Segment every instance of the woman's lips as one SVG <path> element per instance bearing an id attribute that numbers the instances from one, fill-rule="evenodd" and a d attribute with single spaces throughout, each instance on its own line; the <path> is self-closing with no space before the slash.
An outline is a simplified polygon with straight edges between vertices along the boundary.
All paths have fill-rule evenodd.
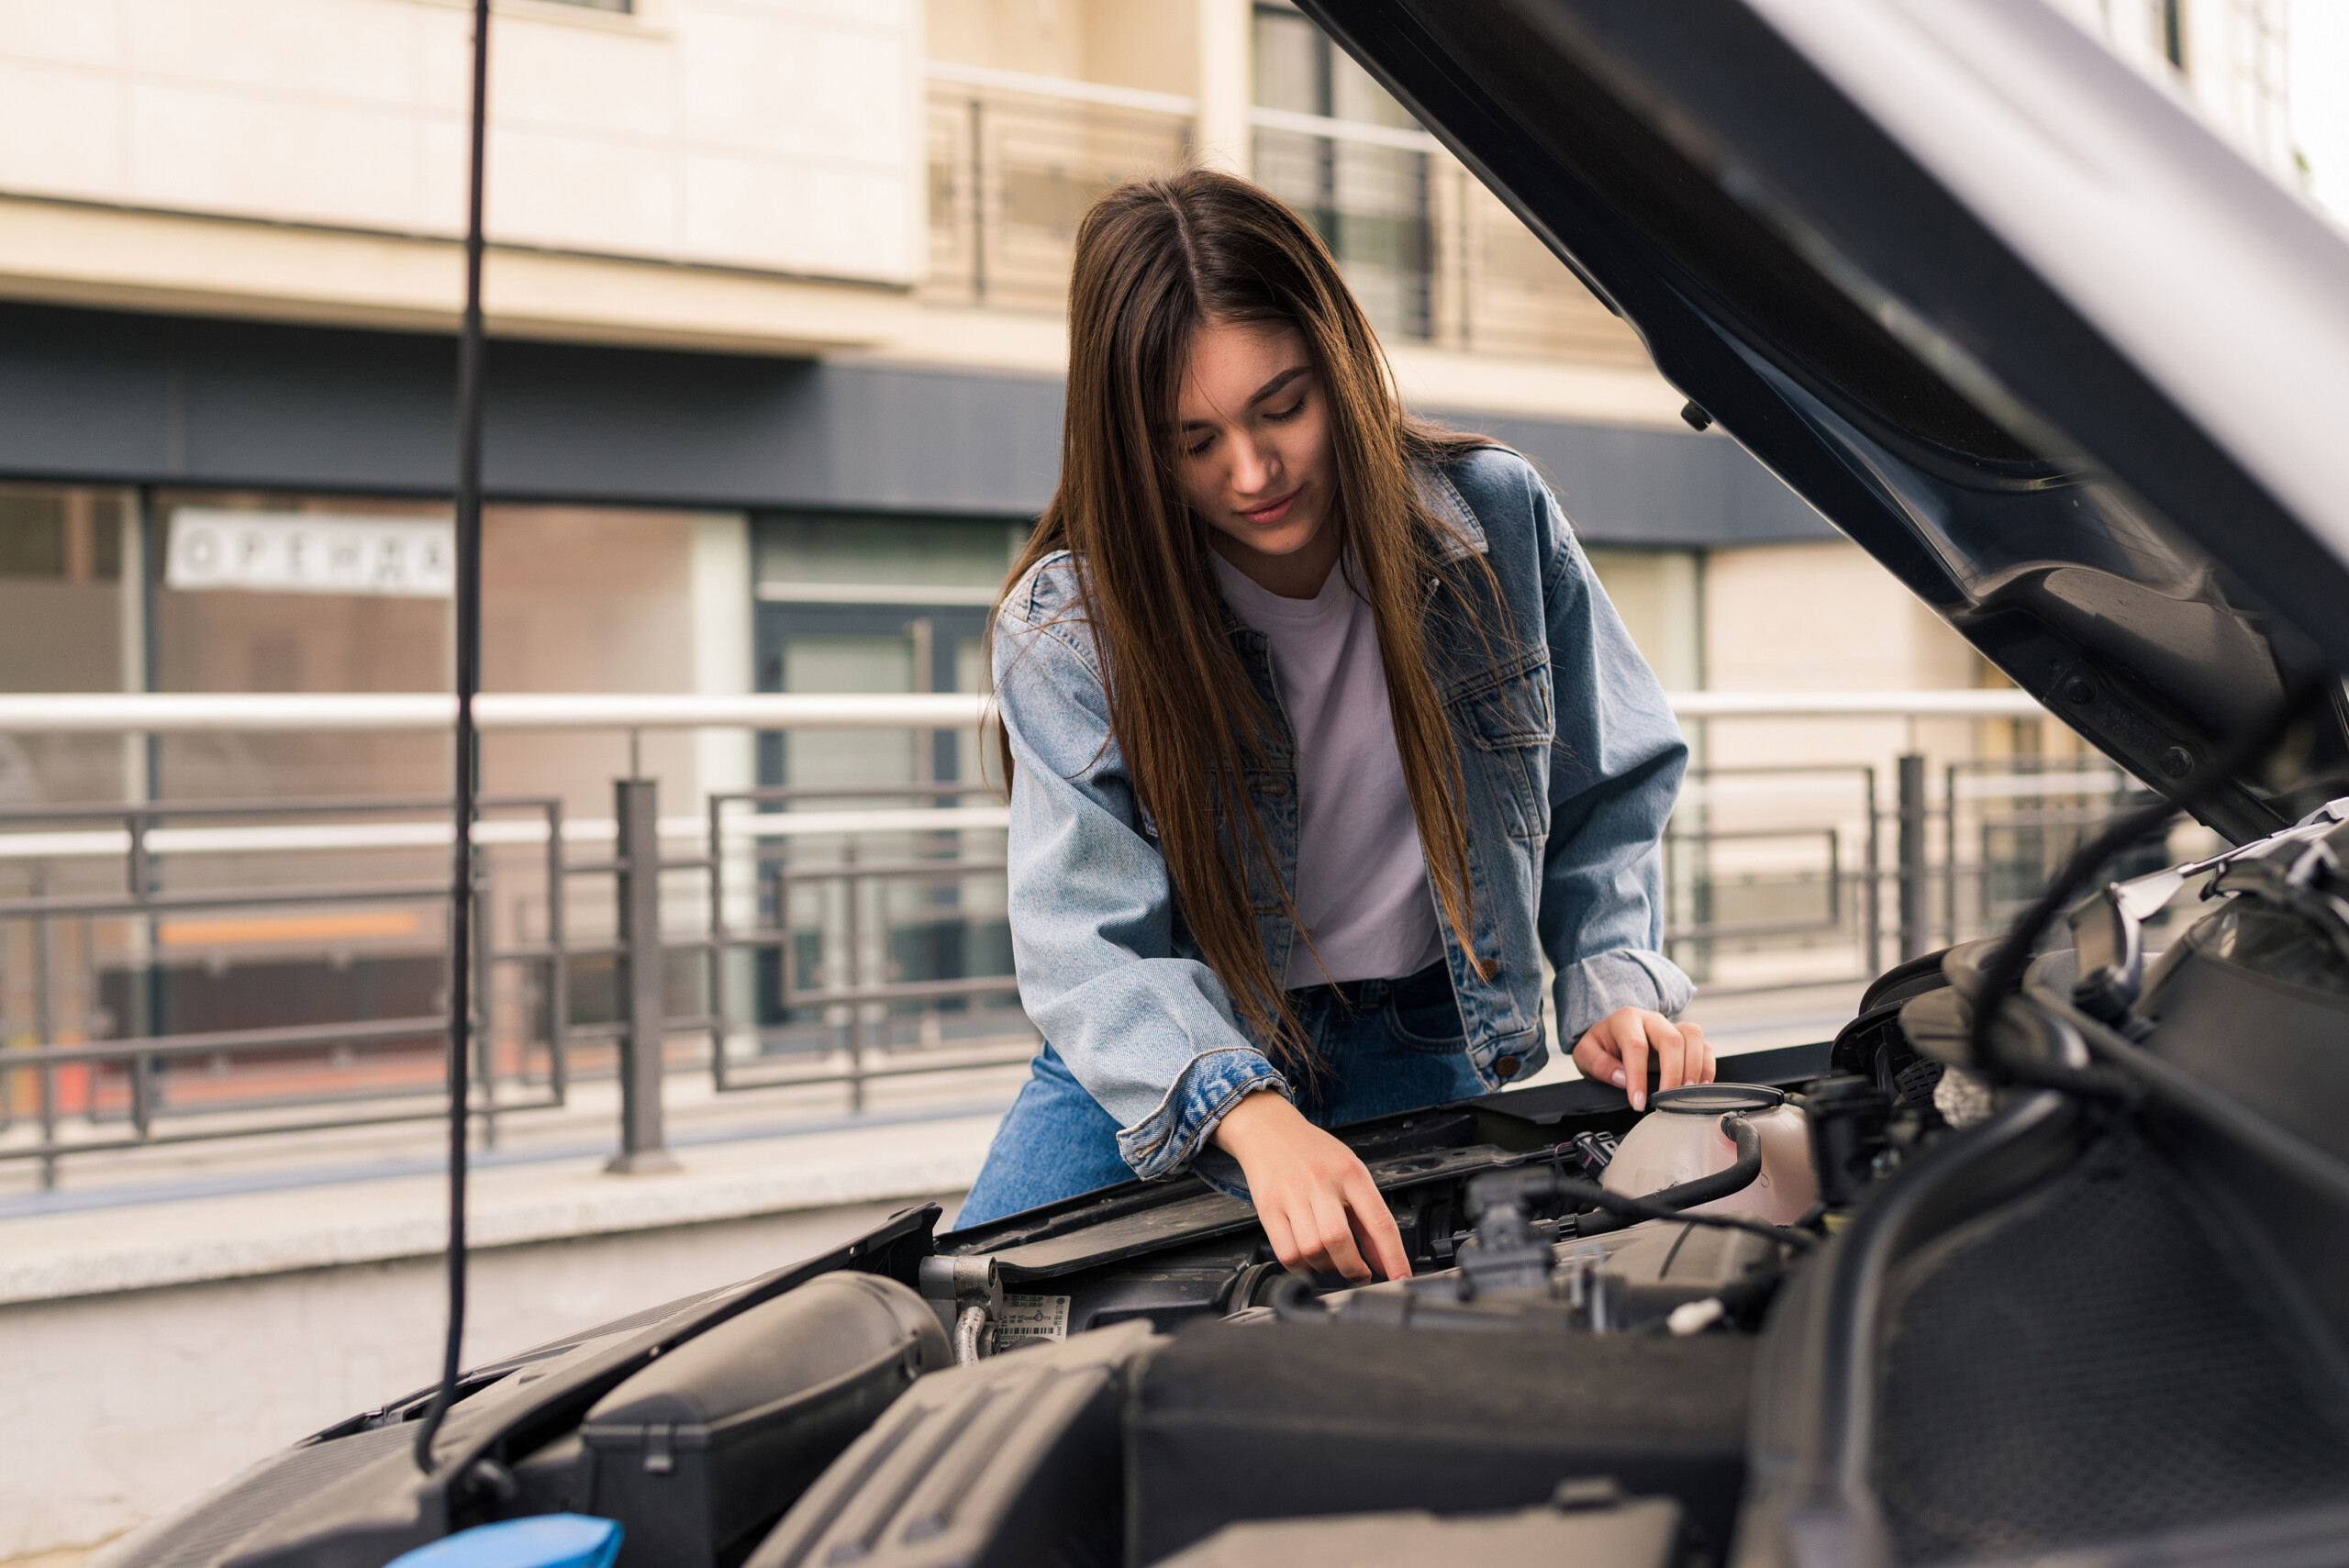
<path id="1" fill-rule="evenodd" d="M 1241 512 L 1240 516 L 1252 526 L 1263 528 L 1275 526 L 1286 520 L 1302 494 L 1302 486 L 1297 491 L 1253 509 Z"/>

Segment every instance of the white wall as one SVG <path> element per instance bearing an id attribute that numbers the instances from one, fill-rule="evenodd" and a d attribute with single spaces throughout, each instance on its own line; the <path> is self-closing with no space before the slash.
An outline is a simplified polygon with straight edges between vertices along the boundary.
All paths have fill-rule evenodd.
<path id="1" fill-rule="evenodd" d="M 916 139 L 920 0 L 642 0 L 640 16 L 620 17 L 540 0 L 504 0 L 492 32 L 490 232 L 503 242 L 826 276 L 909 282 L 922 254 L 915 221 L 922 152 Z M 0 0 L 0 190 L 127 206 L 429 235 L 453 234 L 463 224 L 470 14 L 459 0 Z"/>
<path id="2" fill-rule="evenodd" d="M 1729 691 L 1909 690 L 1976 687 L 1992 679 L 1984 662 L 1952 628 L 1854 544 L 1837 540 L 1709 551 L 1702 574 L 1703 660 L 1708 688 Z M 1914 750 L 1928 757 L 1928 792 L 1937 797 L 1945 763 L 1979 754 L 1993 727 L 1966 720 L 1826 719 L 1798 722 L 1711 719 L 1689 726 L 1702 757 L 1720 773 L 1707 790 L 1683 797 L 1684 809 L 1701 797 L 1704 827 L 1746 836 L 1715 842 L 1704 856 L 1709 873 L 1730 898 L 1741 878 L 1771 880 L 1825 869 L 1819 828 L 1835 827 L 1842 869 L 1860 869 L 1868 830 L 1860 766 L 1873 767 L 1876 808 L 1888 813 L 1897 804 L 1897 756 Z M 1822 933 L 1814 939 L 1718 943 L 1704 978 L 1714 984 L 1784 983 L 1807 974 L 1848 974 L 1854 956 L 1845 935 Z M 1787 908 L 1731 910 L 1723 919 L 1809 916 L 1815 902 L 1804 897 Z M 1891 864 L 1892 843 L 1886 838 L 1881 864 Z M 1740 774 L 1749 769 L 1801 770 Z"/>
<path id="3" fill-rule="evenodd" d="M 706 695 L 743 695 L 752 690 L 754 655 L 752 562 L 749 518 L 741 513 L 715 513 L 696 516 L 688 568 L 693 662 L 693 691 Z M 751 787 L 756 784 L 755 737 L 748 730 L 717 729 L 696 732 L 694 810 L 701 809 L 709 793 Z M 678 802 L 670 808 L 682 814 L 685 803 Z"/>
<path id="4" fill-rule="evenodd" d="M 1713 550 L 1706 557 L 1703 603 L 1706 686 L 1725 691 L 1912 690 L 1975 687 L 1994 680 L 1980 656 L 1908 589 L 1855 545 L 1837 540 Z M 1888 789 L 1892 757 L 1916 745 L 1938 759 L 1973 755 L 1975 722 L 1879 719 L 1800 723 L 1709 721 L 1711 761 L 1724 766 L 1875 762 L 1880 768 L 1879 790 Z"/>

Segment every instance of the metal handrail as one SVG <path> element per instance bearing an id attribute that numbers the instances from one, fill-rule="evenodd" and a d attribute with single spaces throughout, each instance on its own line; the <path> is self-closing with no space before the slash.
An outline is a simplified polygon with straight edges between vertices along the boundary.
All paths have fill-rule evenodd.
<path id="1" fill-rule="evenodd" d="M 796 975 L 791 919 L 743 912 L 795 884 L 844 885 L 868 913 L 884 883 L 928 884 L 1004 874 L 1002 838 L 1010 816 L 986 780 L 839 789 L 807 785 L 717 793 L 696 817 L 628 818 L 653 841 L 626 842 L 619 818 L 568 819 L 553 800 L 488 801 L 476 836 L 485 851 L 509 845 L 523 863 L 542 859 L 550 889 L 582 877 L 614 877 L 622 893 L 637 873 L 705 877 L 710 917 L 707 932 L 687 929 L 631 940 L 575 942 L 564 931 L 564 896 L 550 896 L 543 939 L 520 932 L 475 951 L 482 966 L 524 965 L 547 986 L 539 1020 L 523 1028 L 515 1097 L 500 1098 L 491 1064 L 484 1062 L 474 1108 L 485 1131 L 508 1112 L 562 1106 L 572 1073 L 571 1044 L 624 1040 L 655 1076 L 636 1093 L 657 1097 L 659 1072 L 708 1070 L 718 1091 L 839 1082 L 859 1101 L 869 1081 L 977 1063 L 964 1048 L 942 1049 L 928 1027 L 910 1054 L 870 1029 L 889 1004 L 914 1004 L 925 1013 L 949 998 L 967 999 L 979 1014 L 969 1035 L 986 1034 L 998 1012 L 988 997 L 1016 997 L 1017 979 L 1007 974 L 890 982 L 863 951 L 867 921 L 851 910 L 851 954 L 840 971 Z M 91 917 L 149 921 L 197 906 L 443 899 L 447 889 L 369 877 L 369 886 L 336 882 L 311 862 L 300 885 L 228 890 L 184 884 L 165 889 L 146 869 L 181 857 L 266 852 L 296 856 L 349 850 L 423 850 L 447 844 L 451 829 L 434 796 L 23 805 L 0 807 L 0 863 L 29 867 L 33 896 L 0 900 L 0 917 L 31 923 L 38 962 L 46 964 L 58 934 L 71 944 L 78 929 L 86 962 Z M 1673 838 L 1701 854 L 1705 841 L 1818 835 L 1826 851 L 1826 915 L 1756 907 L 1763 919 L 1702 919 L 1671 928 L 1669 941 L 1695 945 L 1705 961 L 1716 942 L 1825 934 L 1850 924 L 1847 894 L 1861 901 L 1854 936 L 1870 972 L 1884 926 L 1878 888 L 1987 875 L 1987 863 L 1886 867 L 1878 846 L 1879 824 L 1896 817 L 1877 809 L 1875 767 L 1857 763 L 1692 769 L 1689 784 L 1697 831 L 1679 824 Z M 173 1104 L 158 1073 L 168 1060 L 380 1043 L 430 1033 L 411 1019 L 374 1019 L 288 1029 L 94 1040 L 91 983 L 80 984 L 81 1026 L 69 1009 L 51 1029 L 49 981 L 35 979 L 30 1035 L 45 1046 L 0 1051 L 0 1084 L 66 1071 L 93 1074 L 86 1088 L 74 1079 L 74 1103 L 86 1094 L 96 1131 L 95 1074 L 103 1062 L 128 1066 L 135 1138 L 61 1139 L 54 1087 L 41 1083 L 39 1143 L 7 1140 L 0 1159 L 37 1158 L 49 1169 L 58 1158 L 203 1138 L 275 1133 L 288 1124 L 248 1120 L 242 1134 L 218 1096 Z M 963 728 L 986 716 L 986 699 L 972 695 L 864 696 L 781 695 L 719 696 L 569 694 L 483 698 L 484 728 Z M 0 695 L 0 732 L 55 726 L 85 733 L 439 728 L 449 700 L 432 694 L 328 695 Z M 1672 697 L 1683 717 L 1709 720 L 2001 717 L 2039 711 L 2021 692 L 1969 690 L 1901 693 L 1695 693 Z M 569 1020 L 568 972 L 577 960 L 618 961 L 622 973 L 688 953 L 709 977 L 707 996 L 666 1016 L 584 1027 Z M 1862 796 L 1835 827 L 1753 827 L 1753 819 L 1703 815 L 1776 788 L 1765 775 L 1837 777 Z M 360 1096 L 344 1093 L 376 1071 L 367 1065 L 355 1079 L 336 1071 L 267 1083 L 276 1111 L 315 1107 L 305 1128 L 410 1119 L 409 1113 L 358 1118 Z M 2055 825 L 2068 814 L 2016 799 L 1965 763 L 1933 808 L 1953 851 L 1957 808 L 2002 806 L 2006 826 Z M 766 1022 L 726 1017 L 727 956 L 752 951 L 772 952 L 784 1013 Z M 50 868 L 109 856 L 128 870 L 129 887 L 95 885 L 85 872 L 59 885 Z M 2090 775 L 2076 762 L 2011 790 L 2012 795 L 2062 795 Z M 819 1012 L 832 1030 L 826 1065 L 784 1044 L 804 1033 Z M 660 1041 L 701 1034 L 709 1039 L 710 1057 L 666 1064 Z M 874 833 L 954 848 L 936 860 L 865 841 Z M 1012 1046 L 992 1036 L 979 1057 L 1016 1061 Z M 344 1121 L 316 1119 L 316 1111 L 351 1100 Z M 756 1051 L 729 1060 L 729 1047 L 755 1040 Z M 197 1118 L 166 1129 L 155 1123 L 163 1115 Z M 686 838 L 699 840 L 698 853 L 678 854 Z M 109 1120 L 124 1114 L 117 1097 L 105 1114 Z M 155 965 L 147 945 L 133 962 Z"/>
<path id="2" fill-rule="evenodd" d="M 991 717 L 991 698 L 976 694 L 484 694 L 477 699 L 477 722 L 484 730 L 697 728 L 963 728 Z M 0 694 L 0 732 L 138 734 L 409 731 L 445 729 L 453 719 L 454 697 L 442 694 Z M 1954 688 L 1942 690 L 1787 692 L 1697 691 L 1666 694 L 1675 716 L 1683 719 L 1865 718 L 2011 718 L 2043 717 L 2046 711 L 2029 694 L 2014 689 Z"/>
<path id="3" fill-rule="evenodd" d="M 268 694 L 9 694 L 0 696 L 0 732 L 117 734 L 441 731 L 454 721 L 455 698 L 440 693 Z M 476 699 L 476 722 L 483 730 L 621 729 L 749 728 L 757 729 L 911 728 L 958 728 L 980 723 L 989 704 L 983 695 L 958 694 L 840 695 L 836 694 L 484 694 Z"/>
<path id="4" fill-rule="evenodd" d="M 1825 845 L 1826 863 L 1821 880 L 1826 895 L 1826 908 L 1820 916 L 1807 917 L 1735 921 L 1707 921 L 1666 929 L 1664 940 L 1667 944 L 1738 938 L 1796 935 L 1838 929 L 1843 920 L 1842 837 L 1836 828 L 1790 827 L 1707 830 L 1666 836 L 1666 846 L 1693 842 L 1707 846 L 1725 842 L 1817 839 Z"/>
<path id="5" fill-rule="evenodd" d="M 1191 96 L 1121 87 L 1075 79 L 1012 71 L 930 59 L 925 62 L 924 72 L 928 80 L 1089 105 L 1188 118 L 1197 113 L 1197 100 Z"/>
<path id="6" fill-rule="evenodd" d="M 0 1160 L 38 1160 L 44 1186 L 53 1184 L 58 1161 L 65 1156 L 287 1130 L 284 1123 L 159 1132 L 155 1073 L 167 1062 L 201 1056 L 351 1048 L 447 1036 L 445 1017 L 360 1019 L 280 1027 L 60 1041 L 50 1012 L 53 923 L 97 917 L 128 917 L 143 925 L 195 910 L 283 908 L 326 904 L 447 903 L 448 884 L 407 883 L 166 891 L 158 884 L 158 868 L 186 850 L 174 837 L 239 832 L 238 828 L 159 829 L 157 823 L 180 817 L 205 821 L 267 815 L 293 817 L 298 826 L 252 828 L 301 835 L 289 848 L 298 852 L 345 847 L 344 839 L 379 833 L 384 824 L 317 823 L 321 816 L 364 817 L 448 808 L 431 796 L 340 800 L 161 802 L 0 807 L 0 822 L 117 821 L 121 829 L 93 834 L 0 834 L 0 840 L 98 838 L 125 863 L 123 893 L 57 895 L 46 892 L 47 860 L 74 856 L 24 855 L 36 862 L 34 896 L 0 900 L 0 919 L 29 921 L 34 929 L 39 1044 L 0 1051 L 0 1097 L 8 1095 L 17 1073 L 30 1073 L 37 1087 L 38 1140 L 0 1145 Z M 530 812 L 549 890 L 547 941 L 517 952 L 475 943 L 473 962 L 484 982 L 498 964 L 544 963 L 549 975 L 546 1093 L 529 1099 L 500 1099 L 488 1031 L 473 1030 L 481 1064 L 470 1108 L 487 1135 L 502 1113 L 562 1106 L 568 1087 L 568 964 L 561 884 L 573 869 L 564 864 L 562 803 L 544 796 L 491 796 L 478 802 L 480 812 Z M 95 1070 L 111 1062 L 128 1068 L 130 1139 L 70 1139 L 61 1136 L 60 1069 Z M 437 1119 L 446 1112 L 422 1104 L 413 1111 L 302 1122 L 310 1129 Z M 276 1108 L 341 1104 L 384 1096 L 304 1091 L 278 1098 Z M 490 897 L 490 867 L 481 860 L 476 905 Z M 85 1110 L 93 1126 L 100 1120 L 96 1086 L 90 1084 Z M 139 954 L 150 984 L 157 968 L 150 949 Z M 0 1098 L 0 1129 L 13 1124 L 13 1106 Z M 433 839 L 447 844 L 451 824 L 442 819 Z M 192 1107 L 195 1116 L 216 1115 L 220 1106 Z"/>

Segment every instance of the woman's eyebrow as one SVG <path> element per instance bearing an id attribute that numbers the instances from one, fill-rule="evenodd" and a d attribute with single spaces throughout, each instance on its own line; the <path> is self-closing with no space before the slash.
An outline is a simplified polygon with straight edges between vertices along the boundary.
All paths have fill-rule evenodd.
<path id="1" fill-rule="evenodd" d="M 1299 364 L 1283 370 L 1252 395 L 1246 406 L 1252 406 L 1274 395 L 1298 377 L 1309 373 L 1311 369 L 1310 364 Z M 1180 428 L 1185 431 L 1211 428 L 1213 422 L 1206 420 L 1187 420 L 1181 423 Z"/>
<path id="2" fill-rule="evenodd" d="M 1282 371 L 1253 394 L 1249 401 L 1251 406 L 1271 397 L 1297 378 L 1309 373 L 1311 366 L 1305 364 L 1299 364 Z"/>

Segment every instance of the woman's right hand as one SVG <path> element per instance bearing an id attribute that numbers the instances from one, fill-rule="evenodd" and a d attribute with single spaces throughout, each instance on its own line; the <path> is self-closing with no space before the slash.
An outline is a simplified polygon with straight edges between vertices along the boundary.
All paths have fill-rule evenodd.
<path id="1" fill-rule="evenodd" d="M 1341 1141 L 1310 1123 L 1286 1098 L 1267 1089 L 1248 1094 L 1225 1115 L 1213 1135 L 1214 1142 L 1240 1162 L 1261 1222 L 1278 1261 L 1291 1271 L 1338 1273 L 1356 1284 L 1408 1277 L 1411 1271 L 1397 1224 L 1362 1160 Z"/>

